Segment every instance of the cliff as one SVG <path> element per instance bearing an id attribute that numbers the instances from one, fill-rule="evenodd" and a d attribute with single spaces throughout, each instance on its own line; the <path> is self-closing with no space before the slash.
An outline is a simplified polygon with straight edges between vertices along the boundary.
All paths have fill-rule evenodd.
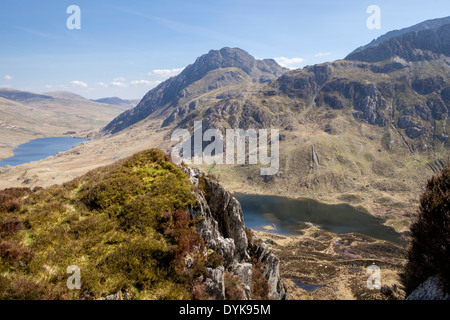
<path id="1" fill-rule="evenodd" d="M 252 270 L 255 264 L 259 262 L 263 264 L 263 274 L 268 284 L 270 299 L 288 299 L 288 293 L 280 279 L 279 268 L 279 260 L 269 249 L 265 243 L 257 243 L 252 239 L 248 239 L 247 234 L 253 238 L 251 232 L 246 232 L 241 206 L 237 200 L 222 186 L 216 181 L 207 177 L 199 170 L 188 168 L 182 168 L 188 175 L 190 180 L 195 186 L 203 188 L 203 192 L 197 192 L 196 197 L 201 206 L 197 208 L 191 208 L 187 211 L 192 218 L 202 218 L 197 227 L 198 232 L 211 248 L 218 248 L 219 253 L 224 257 L 224 264 L 214 269 L 208 269 L 210 277 L 207 281 L 208 285 L 208 291 L 217 299 L 225 299 L 225 283 L 224 270 L 229 269 L 241 282 L 245 299 L 252 299 L 251 290 Z"/>

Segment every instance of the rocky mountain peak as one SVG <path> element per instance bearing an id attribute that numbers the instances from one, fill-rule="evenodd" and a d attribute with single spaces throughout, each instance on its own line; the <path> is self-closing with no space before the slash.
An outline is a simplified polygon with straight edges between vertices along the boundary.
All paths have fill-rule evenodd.
<path id="1" fill-rule="evenodd" d="M 206 76 L 210 71 L 231 68 L 236 68 L 241 70 L 251 78 L 255 82 L 263 83 L 273 81 L 288 70 L 280 66 L 272 59 L 258 60 L 243 50 L 238 48 L 226 48 L 218 50 L 212 50 L 196 59 L 194 63 L 188 66 L 178 75 L 167 80 L 147 93 L 138 105 L 134 109 L 126 111 L 115 119 L 102 130 L 106 133 L 116 133 L 144 119 L 156 110 L 168 105 L 176 105 L 180 98 L 185 97 L 185 89 Z M 209 86 L 200 91 L 204 92 L 215 88 Z"/>
<path id="2" fill-rule="evenodd" d="M 208 53 L 198 58 L 194 64 L 185 69 L 185 73 L 195 77 L 201 78 L 208 72 L 215 69 L 234 67 L 241 69 L 255 80 L 263 82 L 267 80 L 271 75 L 275 78 L 281 76 L 287 69 L 281 67 L 272 59 L 258 60 L 242 49 L 225 47 L 219 50 L 212 50 Z M 264 73 L 270 74 L 263 77 Z"/>

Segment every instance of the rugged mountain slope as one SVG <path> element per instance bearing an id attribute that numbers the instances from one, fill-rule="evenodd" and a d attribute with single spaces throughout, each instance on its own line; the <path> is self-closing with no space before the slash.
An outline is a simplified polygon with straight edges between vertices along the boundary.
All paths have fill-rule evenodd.
<path id="1" fill-rule="evenodd" d="M 133 109 L 125 112 L 115 119 L 102 130 L 106 133 L 116 133 L 140 121 L 145 119 L 154 112 L 163 109 L 180 106 L 182 101 L 189 97 L 197 99 L 200 95 L 219 88 L 224 87 L 243 84 L 249 80 L 253 82 L 262 83 L 272 80 L 283 74 L 286 70 L 278 65 L 274 60 L 256 60 L 246 52 L 237 48 L 224 48 L 218 51 L 213 50 L 197 59 L 195 63 L 186 67 L 179 75 L 169 79 L 147 93 L 138 105 Z M 207 76 L 211 78 L 204 84 L 197 83 Z M 214 76 L 209 73 L 214 71 Z"/>
<path id="2" fill-rule="evenodd" d="M 36 190 L 24 189 L 8 189 L 0 192 L 0 299 L 204 299 L 211 298 L 268 299 L 285 299 L 287 295 L 279 276 L 278 261 L 265 244 L 254 242 L 250 231 L 245 228 L 240 204 L 217 182 L 192 169 L 176 167 L 162 151 L 151 149 L 112 165 L 93 171 L 62 186 Z M 66 286 L 68 276 L 66 271 L 70 264 L 80 267 L 81 289 L 71 291 Z"/>
<path id="3" fill-rule="evenodd" d="M 411 32 L 416 32 L 431 29 L 435 29 L 439 28 L 444 25 L 450 23 L 450 17 L 443 17 L 445 18 L 440 18 L 428 20 L 422 22 L 410 27 L 405 28 L 398 30 L 394 30 L 387 33 L 372 41 L 368 44 L 360 47 L 353 51 L 351 54 L 355 53 L 376 45 L 385 41 L 391 38 L 396 37 Z"/>
<path id="4" fill-rule="evenodd" d="M 413 31 L 394 37 L 388 39 L 382 42 L 357 52 L 352 53 L 345 58 L 348 60 L 357 60 L 369 62 L 373 62 L 382 61 L 395 56 L 410 61 L 418 61 L 438 59 L 440 55 L 449 56 L 450 48 L 450 20 L 449 23 L 445 24 L 438 28 L 434 28 L 417 31 Z"/>

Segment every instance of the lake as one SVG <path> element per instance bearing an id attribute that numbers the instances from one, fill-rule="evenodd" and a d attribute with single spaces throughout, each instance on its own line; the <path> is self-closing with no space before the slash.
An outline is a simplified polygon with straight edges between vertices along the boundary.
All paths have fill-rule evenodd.
<path id="1" fill-rule="evenodd" d="M 67 137 L 53 137 L 51 138 L 44 138 L 32 140 L 24 144 L 18 146 L 14 151 L 14 156 L 0 161 L 0 167 L 7 165 L 16 166 L 34 161 L 38 161 L 61 152 L 66 151 L 82 142 L 87 141 L 86 139 Z"/>
<path id="2" fill-rule="evenodd" d="M 305 222 L 309 222 L 319 226 L 324 229 L 334 233 L 351 233 L 351 232 L 364 234 L 374 238 L 389 241 L 398 244 L 402 244 L 402 240 L 399 233 L 395 232 L 395 230 L 382 224 L 383 220 L 380 219 L 346 204 L 332 205 L 324 204 L 314 200 L 308 199 L 293 199 L 285 197 L 260 195 L 254 195 L 235 193 L 234 195 L 241 204 L 244 216 L 245 225 L 252 229 L 266 231 L 262 227 L 274 224 L 275 228 L 272 232 L 284 235 L 296 235 L 300 234 Z"/>

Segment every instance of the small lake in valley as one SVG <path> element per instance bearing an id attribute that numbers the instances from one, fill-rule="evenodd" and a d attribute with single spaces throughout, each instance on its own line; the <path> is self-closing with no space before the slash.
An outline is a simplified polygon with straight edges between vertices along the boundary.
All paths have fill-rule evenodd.
<path id="1" fill-rule="evenodd" d="M 294 199 L 278 196 L 258 195 L 234 193 L 234 195 L 241 204 L 244 216 L 245 225 L 251 229 L 263 231 L 268 231 L 263 229 L 264 226 L 273 226 L 275 230 L 269 231 L 276 233 L 284 235 L 297 235 L 301 233 L 302 226 L 307 222 L 311 223 L 331 232 L 340 234 L 343 233 L 360 233 L 378 239 L 384 240 L 398 244 L 402 244 L 402 240 L 400 234 L 393 229 L 383 225 L 383 220 L 380 219 L 346 204 L 331 205 L 321 203 L 317 201 L 309 199 Z"/>
<path id="2" fill-rule="evenodd" d="M 87 141 L 86 139 L 67 137 L 52 137 L 50 138 L 44 138 L 32 140 L 24 144 L 18 146 L 14 151 L 14 156 L 0 161 L 0 167 L 7 165 L 16 166 L 34 161 L 38 161 L 61 152 L 66 151 L 82 142 Z"/>

